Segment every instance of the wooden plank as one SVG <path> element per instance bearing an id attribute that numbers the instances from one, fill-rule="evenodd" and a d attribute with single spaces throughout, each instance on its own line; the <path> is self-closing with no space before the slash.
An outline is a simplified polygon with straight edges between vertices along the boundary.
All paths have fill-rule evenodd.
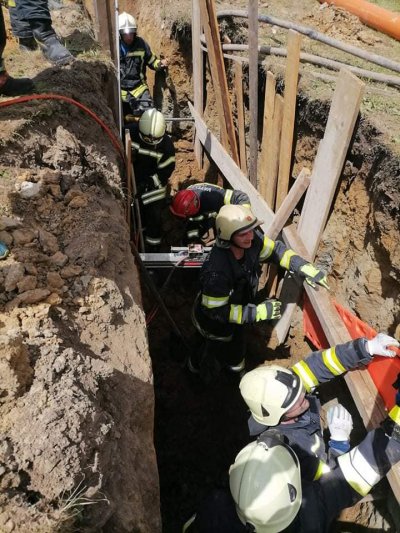
<path id="1" fill-rule="evenodd" d="M 252 184 L 257 188 L 257 171 L 258 149 L 258 0 L 248 0 L 248 31 L 249 53 L 249 95 L 250 123 L 249 140 L 250 146 L 249 169 L 249 178 Z"/>
<path id="2" fill-rule="evenodd" d="M 283 99 L 281 95 L 277 94 L 275 96 L 274 111 L 272 129 L 272 136 L 267 148 L 267 164 L 266 168 L 267 180 L 267 188 L 265 198 L 268 204 L 274 209 L 276 202 L 276 192 L 278 176 L 279 162 L 279 157 L 281 138 L 281 134 L 283 110 Z"/>
<path id="3" fill-rule="evenodd" d="M 364 90 L 365 84 L 347 70 L 341 69 L 330 110 L 324 136 L 320 143 L 312 173 L 311 184 L 307 192 L 298 227 L 298 234 L 303 241 L 311 261 L 313 261 L 324 229 L 337 185 L 353 133 Z M 292 316 L 300 293 L 299 289 L 289 280 L 285 281 L 280 298 L 285 305 L 285 311 L 276 326 L 276 332 L 279 342 L 283 343 L 289 330 Z"/>
<path id="4" fill-rule="evenodd" d="M 204 121 L 201 117 L 195 110 L 192 104 L 188 102 L 189 108 L 194 119 L 198 136 L 205 149 L 217 166 L 222 174 L 230 184 L 232 188 L 240 189 L 248 194 L 250 198 L 253 212 L 258 218 L 264 220 L 263 229 L 271 222 L 274 216 L 273 212 L 260 194 L 243 173 L 239 167 L 233 160 L 218 140 L 207 127 Z"/>
<path id="5" fill-rule="evenodd" d="M 193 67 L 192 76 L 193 83 L 194 105 L 197 112 L 201 115 L 203 114 L 204 104 L 204 57 L 200 45 L 201 26 L 200 19 L 200 11 L 199 0 L 192 0 L 192 63 Z M 194 146 L 194 151 L 197 162 L 200 168 L 202 168 L 203 162 L 203 152 L 201 144 L 195 135 Z"/>
<path id="6" fill-rule="evenodd" d="M 243 67 L 241 62 L 237 61 L 235 64 L 235 90 L 236 96 L 237 118 L 237 127 L 239 143 L 240 167 L 243 173 L 247 175 L 247 158 L 245 136 L 245 120 L 244 111 L 243 88 Z"/>
<path id="7" fill-rule="evenodd" d="M 288 194 L 282 203 L 271 222 L 267 227 L 265 232 L 271 239 L 275 240 L 281 231 L 304 193 L 307 189 L 310 183 L 310 171 L 304 167 L 295 181 Z"/>
<path id="8" fill-rule="evenodd" d="M 343 168 L 354 129 L 365 87 L 364 83 L 346 69 L 342 69 L 339 75 L 329 114 L 324 137 L 319 146 L 312 173 L 312 182 L 307 194 L 303 210 L 304 214 L 299 224 L 298 231 L 312 258 L 315 256 L 329 213 L 339 178 Z"/>
<path id="9" fill-rule="evenodd" d="M 271 143 L 273 132 L 273 120 L 275 97 L 276 80 L 274 74 L 268 70 L 266 77 L 264 100 L 263 128 L 262 133 L 261 151 L 258 175 L 259 177 L 259 189 L 262 196 L 269 203 L 266 197 L 267 185 L 267 164 L 269 156 L 268 151 Z M 269 204 L 272 209 L 275 207 L 273 205 Z"/>
<path id="10" fill-rule="evenodd" d="M 129 228 L 131 228 L 131 214 L 132 192 L 132 152 L 130 132 L 127 128 L 125 131 L 125 147 L 126 161 L 126 165 L 127 173 L 126 171 L 127 189 L 127 193 L 126 216 L 126 220 Z M 136 232 L 134 228 L 134 233 Z"/>
<path id="11" fill-rule="evenodd" d="M 221 129 L 221 138 L 223 144 L 227 149 L 229 145 L 233 160 L 239 164 L 239 157 L 232 115 L 231 105 L 226 76 L 218 25 L 215 8 L 214 0 L 205 0 L 200 2 L 200 6 L 201 16 L 205 33 L 208 55 L 219 117 Z"/>
<path id="12" fill-rule="evenodd" d="M 111 53 L 112 45 L 112 33 L 110 16 L 108 3 L 103 0 L 94 0 L 95 26 L 95 33 L 96 39 L 100 44 L 103 49 Z"/>
<path id="13" fill-rule="evenodd" d="M 288 191 L 290 174 L 293 145 L 293 137 L 295 117 L 298 79 L 300 60 L 301 34 L 289 29 L 288 35 L 287 52 L 287 60 L 285 76 L 284 108 L 283 113 L 279 161 L 279 170 L 276 203 L 278 208 L 283 201 Z"/>

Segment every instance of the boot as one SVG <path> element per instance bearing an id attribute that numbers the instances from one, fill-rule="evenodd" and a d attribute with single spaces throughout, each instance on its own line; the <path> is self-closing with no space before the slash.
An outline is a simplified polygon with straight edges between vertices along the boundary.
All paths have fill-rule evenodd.
<path id="1" fill-rule="evenodd" d="M 36 50 L 38 47 L 38 45 L 36 41 L 33 36 L 29 37 L 18 38 L 19 46 L 20 50 L 23 51 L 27 52 Z"/>
<path id="2" fill-rule="evenodd" d="M 27 78 L 13 78 L 9 76 L 7 72 L 4 71 L 0 73 L 0 95 L 5 96 L 17 96 L 30 93 L 33 91 L 34 85 L 31 79 Z"/>
<path id="3" fill-rule="evenodd" d="M 49 20 L 33 19 L 30 22 L 34 37 L 42 51 L 43 54 L 47 60 L 57 65 L 65 65 L 73 61 L 74 59 L 73 55 L 61 44 Z"/>

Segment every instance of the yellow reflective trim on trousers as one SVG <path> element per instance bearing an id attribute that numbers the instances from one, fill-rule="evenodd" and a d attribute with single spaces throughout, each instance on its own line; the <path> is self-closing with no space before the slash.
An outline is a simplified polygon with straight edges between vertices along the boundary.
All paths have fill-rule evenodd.
<path id="1" fill-rule="evenodd" d="M 16 3 L 15 0 L 8 0 L 8 5 L 9 9 L 11 6 L 12 8 L 16 7 Z"/>
<path id="2" fill-rule="evenodd" d="M 292 369 L 300 378 L 307 392 L 309 392 L 319 384 L 318 380 L 305 361 L 300 361 L 294 365 Z"/>
<path id="3" fill-rule="evenodd" d="M 171 164 L 175 162 L 175 158 L 176 157 L 172 156 L 165 161 L 159 164 L 157 168 L 160 169 L 164 168 Z"/>
<path id="4" fill-rule="evenodd" d="M 146 84 L 143 84 L 138 87 L 130 91 L 129 91 L 132 96 L 136 98 L 139 98 L 148 88 Z"/>
<path id="5" fill-rule="evenodd" d="M 202 336 L 207 339 L 220 341 L 223 342 L 231 342 L 233 338 L 233 334 L 226 336 L 227 337 L 219 336 L 215 335 L 208 332 L 202 328 L 196 318 L 194 311 L 194 305 L 192 308 L 191 319 L 192 317 L 192 322 L 195 327 Z"/>
<path id="6" fill-rule="evenodd" d="M 161 238 L 154 238 L 146 236 L 144 241 L 151 245 L 156 245 L 161 244 Z"/>
<path id="7" fill-rule="evenodd" d="M 333 375 L 337 376 L 342 374 L 346 372 L 346 368 L 344 368 L 336 354 L 335 346 L 328 349 L 323 351 L 322 352 L 322 358 L 325 365 L 330 371 Z"/>
<path id="8" fill-rule="evenodd" d="M 389 413 L 389 417 L 397 424 L 400 425 L 400 406 L 395 405 L 390 411 Z"/>
<path id="9" fill-rule="evenodd" d="M 202 300 L 201 302 L 204 307 L 211 309 L 221 307 L 225 305 L 229 302 L 229 295 L 220 297 L 210 296 L 203 294 L 202 295 Z"/>
<path id="10" fill-rule="evenodd" d="M 347 482 L 356 492 L 363 496 L 369 493 L 372 487 L 379 481 L 381 476 L 374 470 L 367 460 L 362 454 L 357 447 L 352 450 L 338 457 L 338 463 Z"/>
<path id="11" fill-rule="evenodd" d="M 282 257 L 280 261 L 280 266 L 281 266 L 287 270 L 289 270 L 290 266 L 290 261 L 293 256 L 297 255 L 293 250 L 289 249 L 287 250 L 286 250 Z"/>
<path id="12" fill-rule="evenodd" d="M 191 230 L 187 232 L 187 237 L 190 238 L 197 237 L 201 236 L 199 234 L 199 230 Z"/>
<path id="13" fill-rule="evenodd" d="M 275 246 L 275 242 L 267 237 L 268 236 L 264 236 L 263 246 L 260 253 L 260 260 L 262 261 L 270 257 L 274 250 Z"/>
<path id="14" fill-rule="evenodd" d="M 160 189 L 158 189 L 142 195 L 141 198 L 144 206 L 161 200 L 165 198 L 167 196 L 166 191 L 166 187 Z"/>
<path id="15" fill-rule="evenodd" d="M 237 305 L 231 304 L 230 309 L 229 322 L 239 324 L 243 323 L 242 322 L 242 305 Z"/>
<path id="16" fill-rule="evenodd" d="M 230 204 L 232 199 L 233 191 L 231 190 L 226 190 L 224 197 L 224 204 Z"/>
<path id="17" fill-rule="evenodd" d="M 318 466 L 317 470 L 313 479 L 314 481 L 318 480 L 321 476 L 331 471 L 330 467 L 327 464 L 320 460 Z"/>

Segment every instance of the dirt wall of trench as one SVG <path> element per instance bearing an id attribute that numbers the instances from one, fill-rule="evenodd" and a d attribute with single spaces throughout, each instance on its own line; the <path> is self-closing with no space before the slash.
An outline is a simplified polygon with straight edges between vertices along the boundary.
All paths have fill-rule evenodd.
<path id="1" fill-rule="evenodd" d="M 154 392 L 152 372 L 138 275 L 129 246 L 129 234 L 125 219 L 121 160 L 110 140 L 95 122 L 75 107 L 66 103 L 43 101 L 9 107 L 1 110 L 0 191 L 0 238 L 11 251 L 0 267 L 0 530 L 20 532 L 89 531 L 160 531 L 159 487 L 153 439 Z M 105 96 L 111 72 L 101 60 L 79 60 L 69 67 L 59 69 L 35 63 L 33 56 L 31 73 L 43 91 L 67 95 L 85 104 L 116 132 Z M 89 39 L 84 29 L 62 25 L 62 12 L 55 16 L 65 34 Z M 79 19 L 67 11 L 72 24 Z M 83 17 L 79 6 L 70 7 Z"/>

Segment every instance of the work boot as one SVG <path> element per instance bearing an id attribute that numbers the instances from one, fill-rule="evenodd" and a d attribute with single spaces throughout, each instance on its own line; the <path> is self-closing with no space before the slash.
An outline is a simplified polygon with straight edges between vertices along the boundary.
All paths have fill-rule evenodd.
<path id="1" fill-rule="evenodd" d="M 38 48 L 38 45 L 36 41 L 33 36 L 29 37 L 18 38 L 19 46 L 20 50 L 23 51 L 27 52 L 34 51 Z"/>
<path id="2" fill-rule="evenodd" d="M 32 19 L 31 24 L 34 37 L 42 51 L 45 58 L 54 64 L 59 65 L 65 65 L 73 61 L 74 57 L 61 43 L 54 30 L 51 25 L 50 21 L 46 20 Z"/>
<path id="3" fill-rule="evenodd" d="M 5 96 L 17 96 L 27 94 L 33 92 L 34 85 L 31 79 L 27 78 L 12 78 L 6 71 L 0 72 L 0 95 Z"/>

